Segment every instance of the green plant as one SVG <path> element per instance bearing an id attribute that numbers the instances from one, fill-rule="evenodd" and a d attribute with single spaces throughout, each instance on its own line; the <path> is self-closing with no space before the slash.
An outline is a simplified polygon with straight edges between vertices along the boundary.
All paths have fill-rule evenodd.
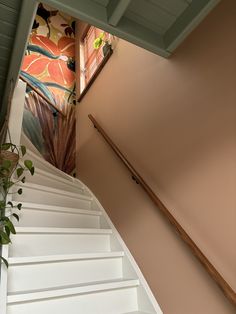
<path id="1" fill-rule="evenodd" d="M 108 44 L 109 46 L 109 44 L 108 40 L 104 40 L 105 34 L 103 31 L 102 33 L 100 33 L 99 37 L 98 37 L 94 40 L 93 45 L 94 49 L 98 49 L 102 46 L 103 42 L 104 44 Z"/>
<path id="2" fill-rule="evenodd" d="M 11 243 L 11 234 L 17 234 L 13 223 L 10 219 L 14 217 L 19 222 L 19 216 L 15 213 L 13 211 L 14 208 L 21 210 L 22 205 L 21 203 L 13 204 L 9 199 L 8 195 L 16 193 L 20 194 L 24 191 L 20 188 L 15 192 L 11 192 L 12 187 L 19 182 L 24 183 L 26 178 L 25 179 L 24 173 L 28 170 L 32 176 L 34 173 L 34 168 L 33 164 L 31 160 L 26 160 L 22 161 L 21 158 L 26 154 L 26 150 L 25 146 L 17 146 L 11 143 L 5 143 L 0 146 L 0 196 L 1 194 L 0 203 L 0 245 L 6 245 Z M 0 254 L 0 261 L 3 261 L 8 268 L 8 262 Z"/>

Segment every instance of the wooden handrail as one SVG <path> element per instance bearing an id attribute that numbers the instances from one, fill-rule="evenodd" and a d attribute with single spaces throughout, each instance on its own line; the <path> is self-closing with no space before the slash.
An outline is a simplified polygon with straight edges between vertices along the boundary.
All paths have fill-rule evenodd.
<path id="1" fill-rule="evenodd" d="M 65 114 L 58 108 L 44 95 L 36 88 L 27 80 L 21 75 L 20 74 L 20 79 L 25 82 L 28 86 L 42 98 L 52 107 L 63 116 L 65 117 Z"/>
<path id="2" fill-rule="evenodd" d="M 132 174 L 132 177 L 144 190 L 169 222 L 176 230 L 182 239 L 188 246 L 193 254 L 197 257 L 200 262 L 204 267 L 208 273 L 221 289 L 227 298 L 236 306 L 236 294 L 235 292 L 213 265 L 207 258 L 196 244 L 187 233 L 170 212 L 167 208 L 157 196 L 154 192 L 141 176 L 135 169 L 107 134 L 105 131 L 90 113 L 88 116 L 92 122 L 94 126 L 102 136 L 111 148 L 124 164 Z"/>

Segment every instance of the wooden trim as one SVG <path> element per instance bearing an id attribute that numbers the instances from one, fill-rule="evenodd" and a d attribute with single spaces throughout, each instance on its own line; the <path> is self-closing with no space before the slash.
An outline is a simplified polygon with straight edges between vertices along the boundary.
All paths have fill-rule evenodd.
<path id="1" fill-rule="evenodd" d="M 28 86 L 42 98 L 51 106 L 64 117 L 65 117 L 65 114 L 58 108 L 45 96 L 30 83 L 22 76 L 20 74 L 20 79 L 25 82 Z"/>
<path id="2" fill-rule="evenodd" d="M 118 157 L 132 174 L 132 178 L 141 186 L 158 208 L 169 222 L 175 229 L 184 242 L 187 244 L 191 251 L 197 258 L 211 277 L 217 284 L 223 292 L 228 299 L 236 306 L 236 294 L 232 287 L 231 287 L 213 265 L 207 258 L 196 244 L 191 238 L 166 207 L 150 187 L 141 176 L 135 169 L 107 134 L 103 128 L 99 124 L 93 116 L 90 113 L 88 116 L 92 123 Z"/>
<path id="3" fill-rule="evenodd" d="M 78 102 L 80 102 L 82 100 L 97 77 L 102 70 L 105 65 L 113 53 L 113 50 L 110 50 L 107 54 L 103 59 L 93 75 L 89 81 L 80 95 L 77 101 Z"/>
<path id="4" fill-rule="evenodd" d="M 88 32 L 91 27 L 90 23 L 89 25 L 88 23 L 85 27 L 85 28 L 81 36 L 81 40 L 79 41 L 83 42 L 84 41 L 86 36 Z"/>

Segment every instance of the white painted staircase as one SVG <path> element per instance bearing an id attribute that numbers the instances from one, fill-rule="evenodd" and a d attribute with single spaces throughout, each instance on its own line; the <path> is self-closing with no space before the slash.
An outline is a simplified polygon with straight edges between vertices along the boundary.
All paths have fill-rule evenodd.
<path id="1" fill-rule="evenodd" d="M 13 201 L 19 201 L 23 203 L 23 207 L 20 213 L 20 221 L 17 227 L 17 233 L 12 239 L 12 243 L 9 247 L 9 265 L 7 277 L 7 314 L 129 314 L 153 314 L 162 312 L 133 258 L 104 210 L 94 195 L 82 182 L 67 175 L 54 167 L 32 152 L 28 151 L 28 157 L 35 163 L 36 171 L 34 177 L 28 176 L 26 184 L 22 184 L 23 190 L 23 195 L 14 194 Z"/>

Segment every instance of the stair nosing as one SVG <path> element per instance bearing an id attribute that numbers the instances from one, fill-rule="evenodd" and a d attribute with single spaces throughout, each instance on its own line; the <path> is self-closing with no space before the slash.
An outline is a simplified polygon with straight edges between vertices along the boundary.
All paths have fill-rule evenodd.
<path id="1" fill-rule="evenodd" d="M 112 229 L 108 229 L 90 228 L 66 228 L 46 227 L 16 227 L 16 237 L 18 233 L 19 234 L 112 234 Z"/>
<path id="2" fill-rule="evenodd" d="M 53 179 L 51 180 L 56 180 L 61 181 L 61 183 L 67 184 L 74 187 L 75 188 L 77 188 L 79 190 L 84 191 L 85 188 L 82 186 L 77 185 L 72 181 L 70 181 L 64 178 L 59 176 L 60 175 L 53 174 L 42 169 L 38 168 L 35 169 L 35 174 L 38 175 L 45 175 L 47 177 Z"/>
<path id="3" fill-rule="evenodd" d="M 41 163 L 48 167 L 49 169 L 53 169 L 56 173 L 57 172 L 72 182 L 73 178 L 68 175 L 61 170 L 57 168 L 51 164 L 46 160 L 39 156 L 29 149 L 27 147 L 27 152 L 26 157 L 28 153 L 29 156 L 30 155 Z"/>
<path id="4" fill-rule="evenodd" d="M 27 187 L 36 190 L 40 190 L 45 192 L 52 193 L 56 194 L 63 195 L 77 199 L 79 199 L 89 201 L 91 202 L 94 199 L 90 196 L 85 195 L 81 194 L 77 194 L 76 192 L 71 192 L 56 188 L 54 188 L 46 186 L 33 183 L 25 183 L 23 184 L 16 184 L 16 186 L 18 186 L 22 188 Z"/>
<path id="5" fill-rule="evenodd" d="M 50 169 L 51 169 L 56 173 L 58 173 L 54 175 L 57 176 L 57 175 L 64 179 L 69 181 L 69 182 L 74 184 L 78 186 L 83 189 L 85 188 L 82 182 L 76 178 L 73 177 L 67 174 L 61 170 L 57 168 L 41 157 L 34 153 L 34 152 L 27 148 L 27 154 L 30 155 L 41 163 L 43 164 Z M 42 169 L 37 167 L 39 169 L 43 171 L 46 171 Z"/>
<path id="6" fill-rule="evenodd" d="M 60 289 L 47 290 L 38 292 L 33 291 L 31 292 L 20 293 L 12 294 L 7 296 L 7 304 L 21 303 L 38 301 L 48 299 L 57 298 L 61 298 L 73 295 L 90 294 L 104 291 L 122 289 L 136 287 L 140 284 L 139 279 L 135 278 L 136 279 L 125 279 L 118 281 L 112 281 L 104 283 L 105 282 L 100 282 L 84 285 L 79 285 L 76 287 L 67 287 Z"/>
<path id="7" fill-rule="evenodd" d="M 11 257 L 8 259 L 9 267 L 13 266 L 31 264 L 37 264 L 59 262 L 66 262 L 78 260 L 88 260 L 105 259 L 120 258 L 124 257 L 124 252 L 122 251 L 112 251 L 110 252 L 86 253 L 73 254 L 51 255 L 42 256 L 22 257 Z"/>
<path id="8" fill-rule="evenodd" d="M 94 210 L 78 208 L 67 207 L 63 206 L 51 205 L 27 202 L 21 202 L 22 204 L 22 209 L 36 210 L 43 211 L 62 213 L 74 214 L 78 214 L 96 216 L 100 216 L 102 215 L 102 211 L 98 210 Z M 18 204 L 18 202 L 14 201 L 11 202 L 14 204 Z"/>

